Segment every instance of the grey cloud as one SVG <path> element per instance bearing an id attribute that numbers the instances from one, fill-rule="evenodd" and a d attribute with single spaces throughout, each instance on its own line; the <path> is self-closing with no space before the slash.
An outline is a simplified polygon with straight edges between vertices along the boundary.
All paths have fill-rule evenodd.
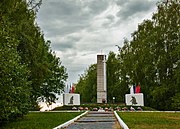
<path id="1" fill-rule="evenodd" d="M 114 17 L 115 19 L 114 15 L 109 14 L 106 18 L 111 21 L 114 21 Z"/>
<path id="2" fill-rule="evenodd" d="M 81 9 L 76 3 L 70 0 L 52 0 L 54 1 L 48 0 L 44 0 L 44 3 L 48 5 L 46 8 L 46 12 L 43 13 L 48 13 L 44 15 L 46 15 L 59 17 L 64 18 L 65 16 L 69 16 L 69 17 L 79 13 Z"/>
<path id="3" fill-rule="evenodd" d="M 115 0 L 115 3 L 120 6 L 124 6 L 123 5 L 128 2 L 128 0 Z"/>
<path id="4" fill-rule="evenodd" d="M 86 2 L 85 1 L 83 5 L 79 0 L 59 0 L 47 1 L 45 0 L 44 3 L 48 5 L 45 10 L 46 11 L 43 11 L 41 15 L 42 17 L 40 18 L 45 18 L 43 19 L 49 21 L 53 22 L 52 19 L 53 18 L 57 18 L 62 21 L 70 23 L 77 23 L 75 22 L 81 23 L 85 21 L 86 22 L 102 11 L 106 9 L 108 6 L 108 0 L 94 0 Z M 88 8 L 89 11 L 85 13 L 84 12 L 84 8 Z M 48 3 L 45 3 L 46 2 Z"/>
<path id="5" fill-rule="evenodd" d="M 68 25 L 60 27 L 55 28 L 56 32 L 55 30 L 54 35 L 57 35 L 55 34 L 63 36 L 69 34 L 76 32 L 85 28 L 89 25 L 87 24 L 77 25 L 73 24 L 75 25 L 69 25 L 68 27 Z"/>
<path id="6" fill-rule="evenodd" d="M 72 23 L 69 24 L 69 23 L 61 25 L 61 23 L 57 24 L 59 23 L 54 23 L 50 24 L 47 25 L 45 24 L 42 26 L 45 28 L 46 25 L 46 29 L 45 29 L 47 33 L 47 36 L 50 37 L 55 37 L 60 36 L 60 37 L 76 32 L 80 31 L 90 26 L 89 23 L 80 24 Z"/>
<path id="7" fill-rule="evenodd" d="M 102 27 L 108 27 L 106 28 L 110 27 L 111 23 L 112 22 L 108 21 L 104 23 L 103 22 Z"/>
<path id="8" fill-rule="evenodd" d="M 81 46 L 77 44 L 76 46 L 76 50 L 77 49 L 80 51 L 86 51 L 86 53 L 91 54 L 99 52 L 101 52 L 99 51 L 108 47 L 112 46 L 112 42 L 108 42 L 106 41 L 106 37 L 102 38 L 96 37 L 98 38 L 92 39 L 89 41 L 83 42 L 83 45 Z"/>
<path id="9" fill-rule="evenodd" d="M 68 50 L 66 49 L 74 49 L 76 45 L 76 42 L 80 41 L 81 37 L 69 36 L 67 36 L 64 40 L 64 41 L 59 40 L 61 41 L 57 40 L 59 39 L 53 38 L 55 40 L 52 45 L 51 45 L 53 50 L 59 50 L 63 52 Z"/>
<path id="10" fill-rule="evenodd" d="M 144 12 L 144 13 L 148 11 L 153 7 L 154 7 L 154 3 L 155 5 L 154 1 L 140 0 L 135 0 L 131 1 L 124 3 L 124 7 L 123 5 L 120 10 L 118 11 L 120 12 L 117 12 L 116 16 L 120 17 L 122 20 L 125 20 L 132 16 L 138 14 L 136 13 L 140 13 Z"/>
<path id="11" fill-rule="evenodd" d="M 78 74 L 82 73 L 89 65 L 96 61 L 96 54 L 103 50 L 106 54 L 114 49 L 116 49 L 115 44 L 120 41 L 124 36 L 126 37 L 131 33 L 130 31 L 134 30 L 137 23 L 131 24 L 131 19 L 127 21 L 128 18 L 132 16 L 137 19 L 139 13 L 145 13 L 149 11 L 153 5 L 153 0 L 43 0 L 43 3 L 37 16 L 37 21 L 45 35 L 45 38 L 52 41 L 51 47 L 57 54 L 61 59 L 64 66 L 67 67 L 70 81 L 75 83 L 78 78 Z M 126 25 L 126 28 L 123 27 Z M 119 24 L 115 23 L 119 22 Z"/>
<path id="12" fill-rule="evenodd" d="M 41 19 L 40 23 L 44 31 L 45 30 L 46 30 L 47 36 L 50 37 L 58 35 L 63 36 L 67 34 L 73 33 L 81 30 L 89 26 L 93 17 L 97 15 L 101 12 L 105 10 L 108 6 L 108 0 L 101 0 L 95 1 L 97 0 L 86 1 L 82 3 L 78 0 L 44 0 L 43 3 L 44 5 L 45 3 L 45 7 L 41 9 L 38 15 L 38 19 Z"/>
<path id="13" fill-rule="evenodd" d="M 73 36 L 68 36 L 67 38 L 71 40 L 72 41 L 78 41 L 82 38 L 81 37 Z"/>
<path id="14" fill-rule="evenodd" d="M 115 16 L 110 14 L 108 15 L 107 15 L 105 20 L 108 20 L 106 21 L 101 25 L 104 27 L 110 27 L 113 23 L 114 25 L 114 22 Z"/>
<path id="15" fill-rule="evenodd" d="M 91 2 L 90 2 L 88 6 L 92 11 L 92 13 L 98 14 L 104 10 L 106 10 L 109 5 L 109 1 L 107 0 L 95 0 Z"/>
<path id="16" fill-rule="evenodd" d="M 51 44 L 53 50 L 58 50 L 63 51 L 61 52 L 68 50 L 66 49 L 70 49 L 74 47 L 74 43 L 68 41 L 66 42 L 59 42 L 61 43 L 57 42 L 53 42 L 53 44 Z"/>

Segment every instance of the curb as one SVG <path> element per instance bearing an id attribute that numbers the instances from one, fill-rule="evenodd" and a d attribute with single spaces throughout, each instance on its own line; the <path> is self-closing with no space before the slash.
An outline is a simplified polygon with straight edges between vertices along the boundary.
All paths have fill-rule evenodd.
<path id="1" fill-rule="evenodd" d="M 120 117 L 116 112 L 115 110 L 114 112 L 115 116 L 117 119 L 119 123 L 123 129 L 130 129 L 128 127 Z"/>
<path id="2" fill-rule="evenodd" d="M 29 113 L 34 112 L 48 112 L 46 113 L 51 112 L 82 112 L 79 110 L 60 110 L 58 111 L 29 111 Z"/>
<path id="3" fill-rule="evenodd" d="M 172 113 L 180 113 L 180 111 L 140 111 L 143 112 L 159 112 Z"/>
<path id="4" fill-rule="evenodd" d="M 88 111 L 85 112 L 78 116 L 60 125 L 52 129 L 60 129 L 65 127 L 69 125 L 84 115 L 88 113 Z"/>

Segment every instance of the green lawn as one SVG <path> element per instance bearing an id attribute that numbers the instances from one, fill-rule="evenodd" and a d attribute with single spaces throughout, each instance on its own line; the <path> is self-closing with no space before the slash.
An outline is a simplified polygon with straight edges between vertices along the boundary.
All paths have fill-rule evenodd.
<path id="1" fill-rule="evenodd" d="M 121 118 L 127 125 L 130 129 L 180 129 L 180 113 L 174 113 L 156 112 L 117 112 Z"/>
<path id="2" fill-rule="evenodd" d="M 32 112 L 27 115 L 22 119 L 17 120 L 19 121 L 9 123 L 0 128 L 3 129 L 51 129 L 71 119 L 81 114 L 82 112 L 50 112 Z"/>

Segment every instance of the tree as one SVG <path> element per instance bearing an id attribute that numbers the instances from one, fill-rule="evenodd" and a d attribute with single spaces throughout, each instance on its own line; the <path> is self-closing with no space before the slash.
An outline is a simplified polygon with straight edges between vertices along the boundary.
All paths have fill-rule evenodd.
<path id="1" fill-rule="evenodd" d="M 27 1 L 23 0 L 7 0 L 9 1 L 2 0 L 0 3 L 0 37 L 1 35 L 0 42 L 1 40 L 0 49 L 0 89 L 1 87 L 0 95 L 0 122 L 17 118 L 18 116 L 22 116 L 28 112 L 30 107 L 34 108 L 37 104 L 37 97 L 44 96 L 48 102 L 52 102 L 55 97 L 53 93 L 58 93 L 62 90 L 65 85 L 64 83 L 67 78 L 67 75 L 65 67 L 61 65 L 60 58 L 57 58 L 50 48 L 50 42 L 48 41 L 46 42 L 40 29 L 37 25 L 35 21 L 36 16 L 36 12 L 39 7 L 40 3 L 35 3 L 35 0 L 31 0 Z"/>
<path id="2" fill-rule="evenodd" d="M 155 27 L 155 32 L 157 33 L 158 37 L 156 37 L 156 42 L 158 46 L 156 50 L 157 50 L 155 54 L 159 53 L 156 64 L 158 72 L 157 72 L 159 80 L 159 85 L 166 89 L 165 92 L 165 96 L 160 97 L 165 99 L 165 103 L 164 106 L 159 106 L 159 101 L 160 96 L 157 98 L 155 107 L 158 107 L 169 110 L 172 106 L 171 105 L 172 101 L 171 98 L 172 96 L 176 96 L 176 94 L 180 92 L 179 87 L 177 81 L 179 77 L 179 75 L 177 78 L 176 74 L 179 63 L 178 63 L 180 59 L 179 56 L 180 53 L 177 50 L 179 46 L 179 24 L 180 26 L 179 15 L 178 10 L 180 10 L 180 5 L 179 1 L 175 0 L 169 0 L 171 1 L 160 2 L 158 5 L 158 11 L 157 13 L 153 15 L 153 20 Z M 152 96 L 154 95 L 153 93 Z"/>
<path id="3" fill-rule="evenodd" d="M 28 81 L 29 73 L 29 72 L 25 64 L 22 64 L 20 61 L 21 57 L 18 55 L 17 48 L 19 41 L 16 39 L 12 30 L 9 26 L 10 22 L 7 19 L 7 17 L 0 15 L 1 21 L 0 26 L 1 30 L 0 31 L 0 37 L 1 35 L 0 42 L 1 42 L 0 47 L 0 98 L 0 123 L 4 121 L 5 121 L 17 118 L 17 117 L 27 113 L 29 108 L 30 102 L 29 104 L 30 98 L 30 81 Z M 3 12 L 1 10 L 0 14 Z"/>
<path id="4" fill-rule="evenodd" d="M 51 92 L 56 91 L 60 89 L 63 89 L 64 84 L 62 82 L 66 80 L 67 76 L 64 66 L 61 66 L 60 59 L 55 57 L 55 55 L 51 52 L 50 45 L 50 41 L 45 41 L 42 33 L 39 27 L 35 24 L 36 12 L 39 7 L 41 3 L 41 1 L 40 0 L 37 4 L 34 0 L 29 0 L 27 4 L 26 1 L 22 0 L 17 0 L 19 1 L 10 3 L 8 8 L 12 8 L 13 9 L 8 12 L 8 17 L 10 21 L 10 27 L 13 28 L 12 30 L 15 36 L 15 37 L 19 42 L 17 49 L 18 52 L 21 57 L 21 62 L 22 64 L 26 64 L 29 71 L 30 71 L 30 75 L 28 79 L 29 80 L 31 81 L 31 96 L 32 108 L 35 108 L 37 105 L 37 98 L 41 96 L 45 96 L 45 92 L 42 92 L 42 89 L 46 89 L 44 87 L 48 87 L 44 84 L 48 84 L 51 89 L 49 92 L 46 90 L 46 95 L 48 94 L 52 96 L 53 96 Z M 60 77 L 57 77 L 54 79 L 53 84 L 55 86 L 50 85 L 50 79 L 54 78 L 55 74 L 53 71 L 57 73 L 58 69 L 59 69 L 59 73 Z M 48 101 L 49 103 L 49 99 L 47 99 Z M 62 77 L 63 74 L 64 77 Z M 62 79 L 61 81 L 59 80 Z"/>
<path id="5" fill-rule="evenodd" d="M 172 0 L 164 2 L 158 2 L 158 8 L 157 13 L 153 14 L 152 20 L 146 20 L 138 26 L 138 30 L 132 34 L 132 39 L 130 42 L 124 41 L 125 43 L 119 53 L 119 62 L 121 62 L 121 73 L 125 75 L 122 79 L 125 81 L 127 75 L 129 83 L 136 83 L 134 84 L 140 83 L 142 91 L 145 95 L 145 104 L 154 108 L 162 110 L 171 110 L 173 106 L 171 105 L 173 100 L 176 104 L 176 99 L 180 91 L 178 86 L 179 80 L 179 75 L 178 77 L 179 69 L 179 49 L 178 51 L 179 45 L 179 31 L 178 29 L 180 24 L 178 11 L 180 7 L 178 0 Z"/>
<path id="6" fill-rule="evenodd" d="M 61 65 L 61 62 L 59 57 L 58 59 L 55 55 L 55 53 L 51 53 L 53 52 L 51 50 L 48 54 L 48 65 L 49 63 L 48 69 L 48 73 L 44 81 L 44 82 L 40 88 L 41 88 L 41 96 L 42 94 L 41 98 L 46 100 L 44 101 L 49 105 L 51 105 L 52 102 L 55 102 L 56 96 L 55 94 L 61 94 L 63 91 L 65 84 L 65 82 L 68 76 L 67 77 L 66 69 L 65 67 Z"/>
<path id="7" fill-rule="evenodd" d="M 97 98 L 97 73 L 96 68 L 97 70 L 96 66 L 97 68 L 96 64 L 92 64 L 94 65 L 90 65 L 88 69 L 87 69 L 83 75 L 81 75 L 79 80 L 76 86 L 76 90 L 75 91 L 76 93 L 80 93 L 81 95 L 81 101 L 84 102 L 96 102 Z"/>
<path id="8" fill-rule="evenodd" d="M 107 67 L 107 90 L 108 102 L 112 102 L 113 101 L 113 97 L 117 98 L 116 99 L 116 102 L 124 102 L 124 95 L 126 91 L 127 88 L 126 87 L 125 89 L 126 85 L 121 85 L 121 83 L 122 83 L 120 79 L 121 77 L 121 67 L 120 63 L 118 59 L 118 56 L 113 52 L 109 52 L 107 62 L 106 61 Z"/>

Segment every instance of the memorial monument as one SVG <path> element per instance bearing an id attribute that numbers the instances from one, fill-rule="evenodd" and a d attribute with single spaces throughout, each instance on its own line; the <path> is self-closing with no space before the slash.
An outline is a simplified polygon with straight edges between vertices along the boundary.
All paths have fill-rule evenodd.
<path id="1" fill-rule="evenodd" d="M 100 54 L 102 55 L 97 55 L 97 103 L 107 103 L 107 90 L 106 75 L 106 55 Z"/>
<path id="2" fill-rule="evenodd" d="M 63 105 L 80 105 L 80 94 L 70 93 L 64 93 L 63 96 Z"/>
<path id="3" fill-rule="evenodd" d="M 126 103 L 126 105 L 139 106 L 144 106 L 144 100 L 143 93 L 140 93 L 140 85 L 134 86 L 136 85 L 129 85 L 130 90 L 130 94 L 126 94 L 125 97 L 126 101 L 125 99 Z"/>

